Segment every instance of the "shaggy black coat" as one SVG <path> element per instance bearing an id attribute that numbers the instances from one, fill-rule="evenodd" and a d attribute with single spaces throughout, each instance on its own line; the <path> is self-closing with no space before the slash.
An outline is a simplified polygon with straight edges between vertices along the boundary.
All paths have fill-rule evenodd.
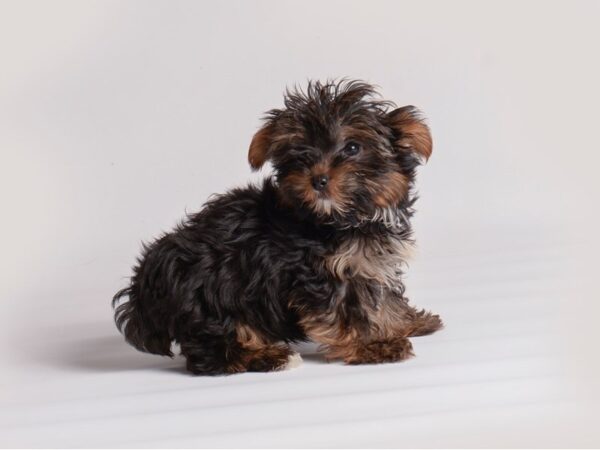
<path id="1" fill-rule="evenodd" d="M 265 127 L 257 135 L 250 152 L 250 162 L 255 168 L 270 158 L 276 172 L 259 186 L 250 186 L 217 196 L 173 230 L 143 248 L 129 285 L 114 296 L 115 321 L 129 343 L 141 351 L 172 356 L 171 343 L 179 343 L 191 373 L 206 374 L 277 370 L 284 367 L 292 353 L 286 343 L 314 339 L 328 347 L 330 357 L 356 364 L 402 360 L 412 354 L 408 336 L 430 333 L 442 326 L 438 317 L 409 307 L 400 278 L 401 268 L 396 268 L 397 279 L 388 283 L 389 273 L 378 277 L 372 270 L 390 271 L 372 257 L 394 252 L 394 263 L 402 263 L 404 256 L 395 254 L 402 245 L 411 243 L 410 220 L 414 198 L 411 190 L 417 165 L 429 155 L 406 118 L 420 122 L 413 107 L 386 112 L 387 103 L 366 99 L 373 91 L 367 84 L 352 82 L 336 84 L 311 84 L 306 93 L 288 94 L 285 110 L 273 110 Z M 304 186 L 304 176 L 314 184 L 315 167 L 330 180 L 329 194 L 316 193 L 317 187 Z M 394 128 L 392 119 L 401 115 L 405 129 Z M 348 111 L 352 112 L 347 129 L 338 128 Z M 294 142 L 299 136 L 296 129 L 290 131 L 290 124 L 301 128 L 302 143 Z M 310 114 L 310 109 L 317 107 L 320 114 Z M 294 116 L 288 113 L 295 108 L 300 112 Z M 352 129 L 358 130 L 348 142 Z"/>

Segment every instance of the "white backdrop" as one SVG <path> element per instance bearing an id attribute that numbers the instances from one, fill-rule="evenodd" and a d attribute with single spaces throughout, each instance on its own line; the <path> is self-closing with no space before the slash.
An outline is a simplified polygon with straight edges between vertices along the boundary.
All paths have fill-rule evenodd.
<path id="1" fill-rule="evenodd" d="M 560 387 L 584 387 L 580 398 L 593 399 L 597 366 L 594 362 L 598 295 L 594 283 L 598 198 L 598 137 L 600 10 L 599 2 L 267 1 L 214 1 L 199 2 L 115 1 L 0 2 L 0 133 L 1 275 L 2 390 L 7 397 L 5 415 L 38 401 L 55 404 L 52 389 L 68 397 L 70 386 L 82 393 L 87 383 L 122 382 L 124 364 L 131 384 L 144 378 L 158 360 L 131 352 L 115 333 L 108 301 L 124 283 L 141 243 L 174 225 L 186 211 L 196 211 L 208 196 L 265 174 L 250 174 L 246 159 L 247 146 L 264 110 L 281 105 L 283 88 L 312 78 L 351 77 L 378 84 L 385 99 L 419 106 L 428 118 L 434 137 L 433 157 L 420 173 L 416 228 L 420 251 L 409 276 L 409 291 L 417 304 L 434 307 L 459 322 L 472 307 L 450 301 L 462 289 L 480 286 L 502 298 L 506 280 L 495 274 L 508 272 L 515 292 L 532 279 L 549 290 L 562 301 L 535 304 L 532 314 L 543 322 L 549 309 L 560 322 L 551 342 L 540 347 L 561 348 L 566 376 Z M 414 445 L 519 445 L 550 444 L 546 421 L 538 430 L 521 430 L 524 441 L 491 432 L 473 440 L 462 438 L 436 441 L 435 426 L 428 436 L 407 441 Z M 116 445 L 133 440 L 101 440 L 112 425 L 97 426 L 98 440 L 85 443 L 48 431 L 37 436 L 48 445 Z M 7 430 L 8 444 L 39 444 L 27 432 L 39 422 L 23 420 Z M 586 427 L 562 441 L 566 446 L 598 441 Z M 551 271 L 522 271 L 518 264 L 534 253 L 540 264 L 552 264 Z M 168 371 L 168 385 L 203 383 Z M 506 306 L 496 306 L 505 315 L 519 314 L 519 299 Z M 365 440 L 362 445 L 404 445 L 404 440 Z M 234 441 L 191 441 L 192 445 L 238 443 Z M 105 359 L 85 365 L 86 357 L 97 352 Z M 492 324 L 495 308 L 479 310 Z M 321 445 L 344 443 L 333 435 Z"/>

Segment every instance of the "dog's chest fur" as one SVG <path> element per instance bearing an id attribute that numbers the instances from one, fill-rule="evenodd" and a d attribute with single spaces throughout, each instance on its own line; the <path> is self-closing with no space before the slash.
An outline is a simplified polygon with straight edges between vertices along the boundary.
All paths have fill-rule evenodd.
<path id="1" fill-rule="evenodd" d="M 392 290 L 399 285 L 402 266 L 408 258 L 411 247 L 410 242 L 404 239 L 399 235 L 390 233 L 382 236 L 372 236 L 360 233 L 356 233 L 338 243 L 325 258 L 325 266 L 338 280 L 345 281 L 358 278 L 388 287 Z"/>

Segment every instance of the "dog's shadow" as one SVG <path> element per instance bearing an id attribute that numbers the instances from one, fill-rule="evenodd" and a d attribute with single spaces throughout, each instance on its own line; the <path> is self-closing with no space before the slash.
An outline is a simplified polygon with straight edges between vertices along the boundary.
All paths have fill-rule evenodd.
<path id="1" fill-rule="evenodd" d="M 185 359 L 179 354 L 179 348 L 173 348 L 174 358 L 143 353 L 136 350 L 124 341 L 123 337 L 115 332 L 115 335 L 104 335 L 92 337 L 76 333 L 68 339 L 63 339 L 59 346 L 53 347 L 53 351 L 47 349 L 38 358 L 57 368 L 90 372 L 115 372 L 143 370 L 148 371 L 165 371 L 189 374 L 185 369 Z M 323 363 L 327 361 L 316 349 L 316 345 L 309 343 L 303 343 L 292 346 L 294 350 L 300 353 L 305 362 L 312 363 Z"/>
<path id="2" fill-rule="evenodd" d="M 185 361 L 181 356 L 177 355 L 173 358 L 148 354 L 137 351 L 126 343 L 120 335 L 115 334 L 114 336 L 107 336 L 83 339 L 63 344 L 61 352 L 47 359 L 52 365 L 67 369 L 94 372 L 112 372 L 142 370 L 185 372 Z"/>
<path id="3" fill-rule="evenodd" d="M 185 360 L 179 356 L 171 358 L 143 353 L 136 350 L 128 344 L 110 322 L 84 322 L 58 325 L 54 324 L 42 330 L 38 330 L 38 338 L 30 341 L 23 351 L 36 361 L 60 370 L 88 372 L 119 372 L 141 370 L 168 371 L 185 372 Z"/>

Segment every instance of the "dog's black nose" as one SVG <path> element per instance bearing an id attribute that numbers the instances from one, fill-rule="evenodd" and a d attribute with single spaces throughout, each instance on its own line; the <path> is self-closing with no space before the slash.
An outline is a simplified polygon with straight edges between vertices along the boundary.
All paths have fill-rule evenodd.
<path id="1" fill-rule="evenodd" d="M 324 189 L 327 185 L 329 180 L 328 176 L 324 174 L 319 174 L 321 175 L 317 175 L 313 176 L 312 180 L 312 184 L 315 190 L 320 191 Z"/>

